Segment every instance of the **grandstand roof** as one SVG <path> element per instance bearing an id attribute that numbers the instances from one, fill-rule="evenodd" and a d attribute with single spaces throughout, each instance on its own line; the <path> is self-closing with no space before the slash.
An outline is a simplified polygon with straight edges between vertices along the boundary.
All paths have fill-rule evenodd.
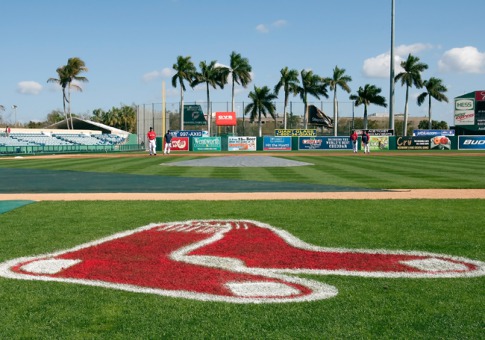
<path id="1" fill-rule="evenodd" d="M 74 116 L 72 119 L 75 130 L 99 130 L 103 133 L 108 133 L 125 136 L 129 135 L 129 132 L 109 126 L 101 123 L 88 120 L 81 119 Z M 68 129 L 66 118 L 64 120 L 48 126 L 48 128 L 59 129 Z"/>

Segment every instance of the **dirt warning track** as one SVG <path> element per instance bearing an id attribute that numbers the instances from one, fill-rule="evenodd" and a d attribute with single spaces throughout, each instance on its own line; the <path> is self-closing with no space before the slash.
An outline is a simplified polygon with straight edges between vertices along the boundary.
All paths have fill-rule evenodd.
<path id="1" fill-rule="evenodd" d="M 191 200 L 225 201 L 230 200 L 300 200 L 304 199 L 321 200 L 326 199 L 335 200 L 364 199 L 368 200 L 399 199 L 485 199 L 485 189 L 411 189 L 409 190 L 394 190 L 374 192 L 279 192 L 235 193 L 22 193 L 0 194 L 0 200 L 22 200 L 45 201 L 75 201 L 98 200 L 119 201 L 138 200 L 182 200 L 186 201 Z"/>

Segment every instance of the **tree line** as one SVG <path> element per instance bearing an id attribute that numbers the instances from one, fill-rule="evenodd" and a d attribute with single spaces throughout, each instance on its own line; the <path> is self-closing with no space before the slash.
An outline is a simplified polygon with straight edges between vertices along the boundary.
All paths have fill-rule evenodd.
<path id="1" fill-rule="evenodd" d="M 317 99 L 329 97 L 329 91 L 333 91 L 333 134 L 337 136 L 339 115 L 337 92 L 339 88 L 349 94 L 349 99 L 353 101 L 357 107 L 362 105 L 364 109 L 363 121 L 364 129 L 368 129 L 368 105 L 387 107 L 386 99 L 380 94 L 382 90 L 375 85 L 367 84 L 360 86 L 356 92 L 351 94 L 350 84 L 353 78 L 346 74 L 346 69 L 335 66 L 330 77 L 322 77 L 310 70 L 298 70 L 285 67 L 280 70 L 280 79 L 271 90 L 267 85 L 261 87 L 255 86 L 248 96 L 250 102 L 245 108 L 243 114 L 248 115 L 251 122 L 258 121 L 258 135 L 262 135 L 262 116 L 267 117 L 268 113 L 274 120 L 276 110 L 275 101 L 282 90 L 284 97 L 283 128 L 287 129 L 289 116 L 286 112 L 290 96 L 299 96 L 304 105 L 303 126 L 308 129 L 308 104 L 309 95 Z M 252 67 L 247 59 L 234 51 L 230 54 L 228 66 L 220 64 L 215 61 L 200 61 L 198 70 L 189 56 L 178 56 L 173 66 L 175 73 L 171 79 L 172 87 L 180 87 L 180 130 L 184 129 L 183 115 L 184 109 L 184 94 L 187 84 L 192 88 L 201 84 L 205 84 L 207 100 L 207 112 L 210 113 L 210 89 L 222 88 L 231 81 L 231 111 L 234 111 L 235 101 L 235 84 L 246 87 L 252 82 Z M 405 87 L 405 99 L 403 135 L 407 136 L 409 90 L 413 87 L 425 90 L 417 98 L 417 105 L 421 105 L 428 99 L 428 129 L 433 127 L 432 112 L 432 99 L 448 102 L 446 95 L 447 89 L 439 78 L 432 77 L 426 80 L 422 79 L 421 74 L 428 68 L 427 64 L 420 62 L 420 58 L 409 54 L 406 60 L 401 62 L 402 72 L 396 75 L 394 81 Z M 62 87 L 63 116 L 66 120 L 68 128 L 73 128 L 71 108 L 71 90 L 83 91 L 79 83 L 89 80 L 80 74 L 88 71 L 84 61 L 78 57 L 68 58 L 67 64 L 56 68 L 57 77 L 50 78 L 46 81 L 56 83 Z M 94 110 L 91 119 L 124 130 L 135 131 L 136 112 L 133 107 L 123 106 L 119 108 L 113 108 L 106 112 L 100 109 Z M 206 125 L 210 134 L 211 124 Z M 5 108 L 0 105 L 0 112 Z M 48 117 L 48 121 L 56 117 Z"/>
<path id="2" fill-rule="evenodd" d="M 249 114 L 251 122 L 258 119 L 259 133 L 261 137 L 262 129 L 262 116 L 267 117 L 268 113 L 274 120 L 276 108 L 274 103 L 281 89 L 284 93 L 283 128 L 287 129 L 287 122 L 288 118 L 286 110 L 290 96 L 299 96 L 304 103 L 305 111 L 303 118 L 303 123 L 305 130 L 308 126 L 308 97 L 312 96 L 318 99 L 322 97 L 328 98 L 328 91 L 333 91 L 333 132 L 336 137 L 338 129 L 338 105 L 337 92 L 339 88 L 346 92 L 351 93 L 349 84 L 352 80 L 351 76 L 347 75 L 344 68 L 334 67 L 331 77 L 322 77 L 309 70 L 298 70 L 285 67 L 281 69 L 279 81 L 272 90 L 267 86 L 259 87 L 255 85 L 253 90 L 249 94 L 250 104 L 244 109 L 244 115 Z M 180 86 L 180 129 L 184 129 L 183 120 L 184 94 L 187 82 L 192 88 L 202 83 L 206 84 L 207 106 L 207 112 L 210 112 L 210 88 L 223 88 L 228 83 L 229 75 L 232 75 L 232 111 L 234 111 L 234 88 L 236 83 L 246 88 L 251 81 L 251 73 L 252 69 L 248 59 L 233 51 L 230 56 L 230 65 L 226 66 L 219 64 L 214 60 L 210 62 L 200 61 L 198 71 L 190 56 L 178 56 L 176 62 L 173 66 L 175 73 L 171 80 L 174 87 Z M 407 135 L 409 88 L 413 87 L 426 89 L 416 99 L 420 107 L 428 97 L 428 128 L 431 129 L 433 125 L 431 103 L 431 99 L 448 102 L 446 95 L 447 89 L 443 84 L 441 79 L 432 77 L 427 80 L 422 80 L 421 73 L 428 68 L 427 64 L 420 62 L 420 58 L 409 54 L 406 60 L 401 62 L 402 71 L 394 77 L 394 82 L 400 82 L 406 88 L 405 97 L 403 136 Z M 386 99 L 380 94 L 382 90 L 373 84 L 366 84 L 359 87 L 357 91 L 349 96 L 356 106 L 364 105 L 364 129 L 368 129 L 368 106 L 372 104 L 378 106 L 387 107 Z M 210 123 L 207 128 L 210 134 Z"/>

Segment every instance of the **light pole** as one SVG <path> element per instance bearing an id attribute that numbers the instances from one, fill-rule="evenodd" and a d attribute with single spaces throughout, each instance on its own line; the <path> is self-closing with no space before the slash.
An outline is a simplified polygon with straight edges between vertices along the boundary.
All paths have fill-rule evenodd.
<path id="1" fill-rule="evenodd" d="M 15 105 L 12 105 L 12 108 L 14 112 L 14 126 L 17 126 L 17 107 L 19 106 Z"/>
<path id="2" fill-rule="evenodd" d="M 395 7 L 395 0 L 390 0 L 392 1 L 391 8 L 391 39 L 390 62 L 390 87 L 389 110 L 389 129 L 394 130 L 394 89 L 395 85 L 394 78 L 394 71 L 395 73 L 394 66 L 394 29 L 395 23 L 394 25 Z"/>

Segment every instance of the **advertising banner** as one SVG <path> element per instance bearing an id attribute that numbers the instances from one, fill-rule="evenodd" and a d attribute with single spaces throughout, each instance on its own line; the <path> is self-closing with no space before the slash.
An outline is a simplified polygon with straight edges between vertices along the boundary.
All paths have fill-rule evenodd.
<path id="1" fill-rule="evenodd" d="M 202 125 L 207 124 L 207 122 L 204 116 L 202 109 L 200 105 L 184 105 L 184 124 L 187 125 Z"/>
<path id="2" fill-rule="evenodd" d="M 174 137 L 201 137 L 208 136 L 208 132 L 207 131 L 193 130 L 181 130 L 175 131 L 171 130 L 171 135 Z"/>
<path id="3" fill-rule="evenodd" d="M 194 137 L 193 140 L 193 151 L 221 151 L 221 137 Z"/>
<path id="4" fill-rule="evenodd" d="M 317 136 L 317 130 L 315 129 L 275 129 L 275 136 Z"/>
<path id="5" fill-rule="evenodd" d="M 364 130 L 371 136 L 393 136 L 394 134 L 394 130 L 392 129 L 366 129 L 368 130 Z M 360 137 L 362 134 L 362 129 L 356 129 L 354 130 Z"/>
<path id="6" fill-rule="evenodd" d="M 264 136 L 263 139 L 263 150 L 266 151 L 291 151 L 291 137 L 266 136 Z"/>
<path id="7" fill-rule="evenodd" d="M 352 144 L 349 137 L 298 137 L 298 149 L 301 150 L 352 150 Z"/>
<path id="8" fill-rule="evenodd" d="M 446 136 L 436 136 L 431 138 L 421 137 L 398 137 L 396 141 L 398 150 L 428 150 L 432 149 L 451 150 L 451 140 Z"/>
<path id="9" fill-rule="evenodd" d="M 171 141 L 171 150 L 174 151 L 189 151 L 189 138 L 187 137 L 173 137 Z"/>
<path id="10" fill-rule="evenodd" d="M 444 136 L 455 136 L 455 130 L 432 130 L 426 129 L 428 130 L 413 130 L 413 136 L 420 137 L 425 137 Z"/>
<path id="11" fill-rule="evenodd" d="M 369 150 L 371 151 L 384 150 L 389 150 L 389 136 L 370 136 L 369 146 Z"/>
<path id="12" fill-rule="evenodd" d="M 485 136 L 459 136 L 458 139 L 458 149 L 463 150 L 485 150 Z"/>
<path id="13" fill-rule="evenodd" d="M 475 121 L 475 111 L 473 110 L 465 110 L 467 111 L 459 110 L 455 110 L 454 115 L 454 124 L 457 125 L 474 125 Z"/>
<path id="14" fill-rule="evenodd" d="M 236 117 L 236 113 L 234 112 L 215 112 L 215 121 L 217 126 L 236 126 L 237 122 Z"/>
<path id="15" fill-rule="evenodd" d="M 237 137 L 232 136 L 228 137 L 228 151 L 255 151 L 257 150 L 256 143 L 256 137 L 243 137 L 245 136 Z"/>

